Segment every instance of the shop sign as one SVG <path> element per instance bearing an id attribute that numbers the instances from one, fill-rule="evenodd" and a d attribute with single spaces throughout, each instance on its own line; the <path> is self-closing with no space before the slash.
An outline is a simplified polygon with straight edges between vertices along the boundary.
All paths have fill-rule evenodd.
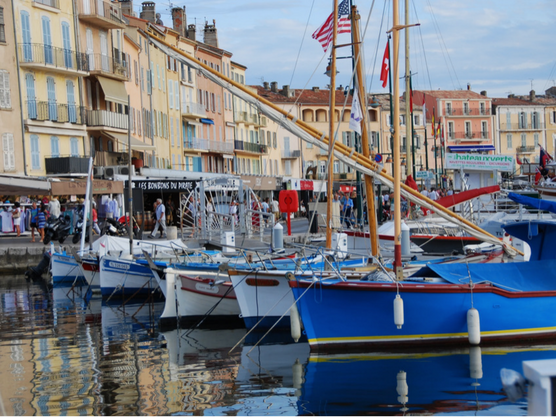
<path id="1" fill-rule="evenodd" d="M 447 169 L 452 169 L 457 170 L 461 169 L 466 170 L 501 171 L 513 172 L 515 165 L 514 156 L 506 155 L 488 155 L 480 154 L 458 153 L 447 153 L 445 162 Z"/>
<path id="2" fill-rule="evenodd" d="M 143 190 L 143 192 L 157 192 L 161 191 L 172 192 L 180 192 L 192 190 L 196 187 L 196 181 L 186 180 L 133 180 L 133 184 L 134 188 L 139 188 Z"/>

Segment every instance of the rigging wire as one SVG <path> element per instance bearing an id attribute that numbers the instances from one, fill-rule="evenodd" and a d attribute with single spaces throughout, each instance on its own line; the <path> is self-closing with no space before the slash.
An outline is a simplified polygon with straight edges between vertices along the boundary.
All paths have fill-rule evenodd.
<path id="1" fill-rule="evenodd" d="M 428 79 L 429 89 L 430 90 L 432 90 L 432 85 L 429 68 L 427 59 L 426 50 L 424 44 L 422 31 L 421 26 L 420 24 L 418 27 L 419 34 L 419 38 L 421 42 L 421 47 L 425 66 L 427 79 Z M 413 4 L 416 20 L 417 23 L 420 23 L 414 1 Z"/>
<path id="2" fill-rule="evenodd" d="M 434 9 L 431 4 L 429 0 L 426 1 L 429 6 L 430 12 L 435 30 L 437 34 L 441 50 L 442 50 L 444 60 L 448 68 L 448 72 L 452 83 L 453 88 L 461 90 L 461 84 L 457 75 L 456 71 L 449 54 L 448 49 L 444 41 L 438 22 L 434 13 Z M 456 83 L 454 83 L 454 78 L 455 76 Z M 453 70 L 453 76 L 451 75 Z"/>
<path id="3" fill-rule="evenodd" d="M 308 16 L 303 35 L 301 39 L 301 41 L 300 45 L 292 73 L 289 85 L 292 85 L 296 69 L 299 62 L 299 60 L 305 37 L 307 33 L 307 31 L 314 6 L 315 0 L 313 0 L 310 11 Z"/>
<path id="4" fill-rule="evenodd" d="M 382 31 L 385 20 L 385 12 L 390 9 L 387 6 L 390 0 L 384 0 L 384 5 L 379 31 L 376 47 L 374 55 L 374 59 L 372 67 L 368 72 L 375 74 L 376 65 L 379 54 L 379 50 L 381 38 Z M 368 92 L 372 91 L 372 85 L 374 77 L 372 75 L 370 78 Z M 370 15 L 369 18 L 370 21 Z"/>

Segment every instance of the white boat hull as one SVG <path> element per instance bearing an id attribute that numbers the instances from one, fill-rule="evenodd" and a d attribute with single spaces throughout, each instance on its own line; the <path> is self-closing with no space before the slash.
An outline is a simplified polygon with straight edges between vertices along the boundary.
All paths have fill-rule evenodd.
<path id="1" fill-rule="evenodd" d="M 210 326 L 223 324 L 232 325 L 237 324 L 241 326 L 243 324 L 240 318 L 240 310 L 232 284 L 227 280 L 214 280 L 214 273 L 207 273 L 208 277 L 199 276 L 198 270 L 195 276 L 189 276 L 188 271 L 169 268 L 165 270 L 166 300 L 160 323 L 161 327 L 171 327 L 177 324 L 195 324 L 201 321 Z"/>

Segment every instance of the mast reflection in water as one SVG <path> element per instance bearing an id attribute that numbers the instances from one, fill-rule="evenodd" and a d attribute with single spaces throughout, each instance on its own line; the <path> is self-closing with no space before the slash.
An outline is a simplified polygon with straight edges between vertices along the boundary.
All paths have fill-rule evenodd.
<path id="1" fill-rule="evenodd" d="M 86 296 L 86 288 L 64 287 L 49 289 L 42 283 L 28 283 L 24 278 L 1 277 L 0 289 L 0 415 L 160 415 L 183 414 L 248 415 L 331 415 L 431 413 L 526 415 L 526 403 L 510 404 L 501 388 L 499 373 L 502 367 L 520 370 L 522 360 L 553 358 L 553 346 L 418 353 L 375 353 L 355 355 L 310 355 L 307 343 L 292 343 L 289 334 L 270 333 L 258 344 L 260 335 L 249 334 L 236 348 L 231 350 L 246 334 L 245 329 L 215 330 L 175 330 L 159 333 L 156 320 L 163 308 L 162 302 L 112 300 L 110 304 Z"/>

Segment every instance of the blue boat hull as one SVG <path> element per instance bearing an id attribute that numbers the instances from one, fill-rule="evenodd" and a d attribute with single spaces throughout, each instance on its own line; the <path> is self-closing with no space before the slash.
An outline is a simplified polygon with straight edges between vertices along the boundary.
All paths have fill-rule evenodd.
<path id="1" fill-rule="evenodd" d="M 299 414 L 320 416 L 329 415 L 341 416 L 354 415 L 519 415 L 526 413 L 522 408 L 526 400 L 516 404 L 510 404 L 501 384 L 500 369 L 507 368 L 521 372 L 523 361 L 555 358 L 551 345 L 521 349 L 481 348 L 477 347 L 452 351 L 439 351 L 387 353 L 370 353 L 346 355 L 311 355 L 304 369 L 301 393 L 298 399 Z M 400 383 L 400 377 L 405 381 L 406 395 L 398 390 L 405 385 Z"/>
<path id="2" fill-rule="evenodd" d="M 307 289 L 311 283 L 291 281 L 291 285 L 308 340 L 313 350 L 335 351 L 349 347 L 354 349 L 385 346 L 457 344 L 468 344 L 467 311 L 473 307 L 478 310 L 480 318 L 481 344 L 506 340 L 517 341 L 556 336 L 556 291 L 511 292 L 486 284 L 475 285 L 472 292 L 468 285 L 442 284 L 418 284 L 405 282 L 398 287 L 404 306 L 404 324 L 399 330 L 394 323 L 394 301 L 397 289 L 395 283 L 343 282 L 316 284 Z"/>

